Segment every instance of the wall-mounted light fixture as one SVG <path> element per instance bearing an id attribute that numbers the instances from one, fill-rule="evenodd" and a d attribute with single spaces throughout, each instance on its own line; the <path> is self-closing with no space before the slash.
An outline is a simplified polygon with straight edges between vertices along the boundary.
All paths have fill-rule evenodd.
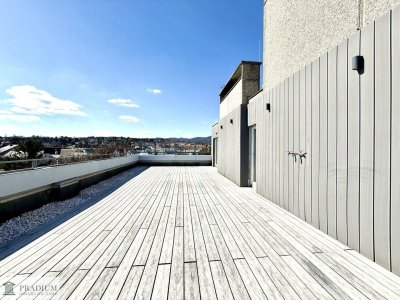
<path id="1" fill-rule="evenodd" d="M 270 112 L 271 112 L 271 105 L 272 104 L 268 103 L 266 105 L 266 110 Z"/>
<path id="2" fill-rule="evenodd" d="M 233 124 L 233 119 L 230 119 L 230 123 Z"/>
<path id="3" fill-rule="evenodd" d="M 223 129 L 223 125 L 221 125 L 220 128 Z"/>
<path id="4" fill-rule="evenodd" d="M 364 57 L 362 56 L 354 56 L 352 59 L 352 70 L 356 70 L 360 75 L 364 73 Z"/>

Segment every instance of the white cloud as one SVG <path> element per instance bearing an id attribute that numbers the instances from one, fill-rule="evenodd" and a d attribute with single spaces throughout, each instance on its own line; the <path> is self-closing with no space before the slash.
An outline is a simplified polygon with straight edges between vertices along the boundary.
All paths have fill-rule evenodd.
<path id="1" fill-rule="evenodd" d="M 5 91 L 14 98 L 6 99 L 6 103 L 11 105 L 10 111 L 21 114 L 32 115 L 67 115 L 86 116 L 86 114 L 81 111 L 82 106 L 70 100 L 63 100 L 55 97 L 46 91 L 40 90 L 33 86 L 25 85 L 20 86 L 13 86 Z"/>
<path id="2" fill-rule="evenodd" d="M 136 118 L 138 117 L 127 115 L 122 115 L 118 117 L 120 118 L 119 119 L 124 121 L 129 122 L 135 123 L 140 122 L 140 119 Z"/>
<path id="3" fill-rule="evenodd" d="M 22 122 L 32 122 L 39 121 L 42 119 L 38 116 L 34 115 L 23 115 L 11 114 L 5 113 L 7 114 L 1 114 L 0 112 L 0 121 L 4 120 Z"/>
<path id="4" fill-rule="evenodd" d="M 152 89 L 148 88 L 147 91 L 148 92 L 152 94 L 161 94 L 162 92 L 162 90 L 158 89 Z"/>
<path id="5" fill-rule="evenodd" d="M 114 104 L 118 106 L 128 107 L 133 108 L 139 108 L 139 105 L 135 103 L 132 100 L 128 99 L 124 99 L 119 98 L 115 99 L 110 99 L 109 98 L 108 103 Z"/>

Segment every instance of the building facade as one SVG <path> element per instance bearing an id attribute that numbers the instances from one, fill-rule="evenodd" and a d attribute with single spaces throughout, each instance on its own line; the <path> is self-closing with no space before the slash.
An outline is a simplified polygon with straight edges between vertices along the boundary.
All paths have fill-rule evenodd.
<path id="1" fill-rule="evenodd" d="M 220 173 L 241 186 L 253 186 L 256 192 L 377 263 L 396 274 L 400 274 L 400 236 L 397 231 L 400 226 L 400 156 L 397 152 L 400 146 L 400 7 L 391 9 L 396 1 L 362 1 L 356 5 L 351 1 L 323 1 L 325 5 L 313 4 L 317 1 L 303 1 L 300 9 L 300 1 L 271 1 L 265 2 L 264 90 L 252 86 L 251 93 L 244 93 L 242 85 L 246 85 L 246 76 L 233 75 L 220 97 L 220 121 L 212 128 L 214 163 Z M 241 62 L 239 69 L 245 66 L 259 67 L 258 63 Z M 292 22 L 297 29 L 289 30 Z M 318 27 L 324 33 L 315 33 Z"/>
<path id="2" fill-rule="evenodd" d="M 364 27 L 383 15 L 400 3 L 400 0 L 289 0 L 264 0 L 264 78 L 263 87 L 274 87 L 308 63 L 314 60 L 350 36 L 358 29 Z"/>

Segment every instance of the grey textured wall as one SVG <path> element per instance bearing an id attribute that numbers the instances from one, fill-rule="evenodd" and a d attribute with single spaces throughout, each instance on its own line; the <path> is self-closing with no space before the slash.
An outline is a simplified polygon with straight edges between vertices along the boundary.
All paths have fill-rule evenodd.
<path id="1" fill-rule="evenodd" d="M 323 0 L 267 0 L 264 7 L 264 89 L 269 90 L 289 76 L 320 56 L 355 32 L 359 26 L 363 27 L 395 6 L 400 4 L 400 0 Z"/>
<path id="2" fill-rule="evenodd" d="M 395 273 L 400 275 L 400 236 L 398 232 L 400 225 L 400 157 L 398 153 L 400 142 L 400 7 L 378 19 L 354 34 L 264 94 L 253 99 L 248 106 L 250 123 L 256 123 L 257 133 L 257 192 L 350 247 Z M 352 57 L 360 54 L 365 58 L 365 68 L 362 76 L 352 69 Z M 308 157 L 301 163 L 288 155 L 287 151 L 306 152 Z M 265 110 L 265 103 L 271 103 L 271 114 Z"/>

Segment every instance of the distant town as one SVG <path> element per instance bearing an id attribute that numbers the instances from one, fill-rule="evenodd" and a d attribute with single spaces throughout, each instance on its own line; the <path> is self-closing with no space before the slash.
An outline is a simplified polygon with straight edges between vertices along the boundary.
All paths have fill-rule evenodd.
<path id="1" fill-rule="evenodd" d="M 69 137 L 65 136 L 55 137 L 46 137 L 38 136 L 26 137 L 14 136 L 8 137 L 0 137 L 0 159 L 5 160 L 28 159 L 51 158 L 63 158 L 96 155 L 119 155 L 134 154 L 145 155 L 149 154 L 162 155 L 186 155 L 207 154 L 211 154 L 211 137 L 179 138 L 137 138 L 115 137 Z"/>

